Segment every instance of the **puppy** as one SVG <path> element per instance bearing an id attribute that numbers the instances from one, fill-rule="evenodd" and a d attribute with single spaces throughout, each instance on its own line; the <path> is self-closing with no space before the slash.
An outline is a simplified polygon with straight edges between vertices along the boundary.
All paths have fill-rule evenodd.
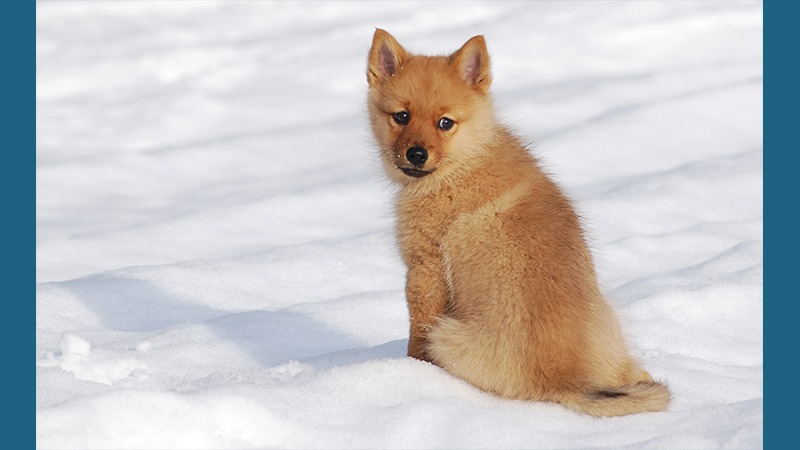
<path id="1" fill-rule="evenodd" d="M 410 317 L 409 356 L 435 364 L 485 390 L 507 398 L 556 402 L 594 416 L 613 416 L 666 409 L 671 396 L 666 386 L 655 381 L 633 361 L 626 346 L 617 319 L 600 292 L 592 260 L 576 212 L 560 189 L 543 171 L 519 139 L 496 121 L 489 89 L 491 80 L 489 56 L 483 36 L 475 36 L 450 56 L 426 56 L 410 54 L 386 31 L 377 29 L 368 56 L 368 105 L 371 127 L 388 177 L 400 186 L 396 201 L 397 239 L 407 271 L 406 294 Z"/>

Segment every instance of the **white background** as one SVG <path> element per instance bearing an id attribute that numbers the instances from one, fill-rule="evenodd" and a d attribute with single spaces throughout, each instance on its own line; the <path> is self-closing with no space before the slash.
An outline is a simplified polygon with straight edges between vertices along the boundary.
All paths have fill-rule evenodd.
<path id="1" fill-rule="evenodd" d="M 125 2 L 37 2 L 36 401 L 37 448 L 753 448 L 763 446 L 762 6 L 760 2 Z M 669 411 L 598 420 L 552 404 L 504 400 L 480 391 L 429 364 L 405 358 L 408 321 L 403 291 L 404 269 L 393 244 L 392 187 L 384 180 L 365 118 L 366 57 L 375 27 L 387 29 L 410 51 L 442 55 L 483 33 L 492 56 L 495 100 L 500 116 L 525 139 L 576 204 L 586 224 L 605 292 L 621 318 L 635 356 L 654 377 L 668 382 L 674 396 Z"/>

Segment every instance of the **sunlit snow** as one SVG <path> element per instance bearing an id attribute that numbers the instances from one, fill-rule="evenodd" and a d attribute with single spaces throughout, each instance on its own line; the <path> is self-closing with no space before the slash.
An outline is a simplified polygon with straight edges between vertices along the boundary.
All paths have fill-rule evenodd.
<path id="1" fill-rule="evenodd" d="M 762 2 L 467 2 L 58 2 L 37 2 L 36 55 L 36 440 L 39 448 L 752 448 L 763 446 L 763 259 L 762 144 L 763 32 Z M 620 316 L 635 356 L 651 374 L 669 384 L 674 398 L 668 411 L 598 420 L 553 404 L 506 400 L 487 394 L 431 365 L 405 357 L 408 322 L 404 296 L 404 269 L 393 242 L 392 187 L 384 178 L 365 118 L 366 57 L 375 27 L 385 28 L 412 52 L 444 54 L 459 48 L 470 36 L 484 34 L 492 57 L 494 100 L 502 118 L 520 134 L 573 199 L 586 224 L 605 292 Z"/>

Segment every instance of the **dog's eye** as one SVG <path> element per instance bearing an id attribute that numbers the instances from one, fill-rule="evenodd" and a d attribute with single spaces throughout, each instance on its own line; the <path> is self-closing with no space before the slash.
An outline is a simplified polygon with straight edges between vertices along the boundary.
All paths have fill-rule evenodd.
<path id="1" fill-rule="evenodd" d="M 396 123 L 401 125 L 405 125 L 408 124 L 410 117 L 409 118 L 409 113 L 404 111 L 401 111 L 394 114 L 393 113 L 393 118 Z"/>
<path id="2" fill-rule="evenodd" d="M 453 120 L 452 120 L 448 118 L 444 117 L 439 120 L 438 125 L 439 128 L 446 131 L 451 129 L 452 128 L 454 124 Z"/>

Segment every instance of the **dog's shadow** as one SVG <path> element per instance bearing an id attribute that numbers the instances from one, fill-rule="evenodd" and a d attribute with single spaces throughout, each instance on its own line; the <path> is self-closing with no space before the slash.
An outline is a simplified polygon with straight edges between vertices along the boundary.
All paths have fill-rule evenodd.
<path id="1" fill-rule="evenodd" d="M 399 339 L 368 348 L 357 348 L 344 350 L 318 355 L 301 361 L 316 370 L 325 370 L 337 367 L 363 363 L 372 360 L 391 358 L 402 358 L 406 357 L 408 339 Z"/>
<path id="2" fill-rule="evenodd" d="M 118 274 L 99 274 L 79 279 L 51 284 L 40 288 L 41 301 L 46 301 L 49 291 L 55 299 L 64 291 L 93 313 L 100 326 L 109 330 L 141 334 L 141 339 L 162 334 L 171 328 L 197 324 L 211 330 L 222 340 L 233 343 L 262 367 L 269 368 L 297 360 L 319 370 L 365 362 L 374 359 L 406 357 L 407 339 L 391 341 L 372 347 L 362 347 L 362 341 L 332 328 L 304 314 L 288 311 L 254 311 L 230 312 L 216 309 L 167 292 L 150 281 L 137 279 Z"/>

